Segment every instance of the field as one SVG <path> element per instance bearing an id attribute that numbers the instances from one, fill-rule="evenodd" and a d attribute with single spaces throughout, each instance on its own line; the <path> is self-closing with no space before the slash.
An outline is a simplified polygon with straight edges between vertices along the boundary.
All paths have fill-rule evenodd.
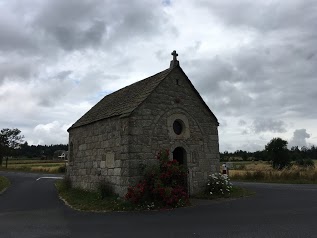
<path id="1" fill-rule="evenodd" d="M 5 161 L 3 161 L 2 167 L 0 167 L 1 170 L 13 170 L 24 171 L 35 172 L 56 173 L 61 173 L 65 172 L 65 161 L 57 160 L 46 160 L 26 159 L 9 159 L 8 162 L 8 166 L 6 169 L 5 165 Z"/>
<path id="2" fill-rule="evenodd" d="M 263 161 L 245 161 L 227 162 L 229 169 L 229 176 L 231 180 L 249 181 L 268 182 L 293 183 L 317 183 L 317 160 L 314 160 L 315 166 L 314 168 L 304 168 L 293 165 L 292 167 L 286 169 L 280 170 L 274 170 L 269 162 Z M 34 172 L 55 173 L 64 173 L 65 169 L 66 161 L 56 160 L 49 160 L 27 159 L 8 159 L 8 168 L 5 168 L 5 161 L 3 161 L 2 168 L 0 165 L 0 170 L 10 170 Z"/>
<path id="3" fill-rule="evenodd" d="M 281 170 L 274 170 L 269 162 L 261 161 L 241 161 L 237 162 L 228 162 L 229 170 L 229 176 L 232 180 L 253 181 L 264 182 L 297 183 L 317 183 L 317 161 L 314 161 L 315 167 L 304 168 L 294 165 L 288 168 Z"/>

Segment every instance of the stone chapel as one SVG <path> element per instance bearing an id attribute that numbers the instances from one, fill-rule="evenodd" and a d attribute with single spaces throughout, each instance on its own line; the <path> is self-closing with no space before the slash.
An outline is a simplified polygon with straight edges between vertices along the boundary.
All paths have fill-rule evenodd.
<path id="1" fill-rule="evenodd" d="M 170 153 L 170 160 L 175 159 L 180 163 L 186 166 L 188 170 L 188 190 L 191 195 L 201 191 L 205 187 L 208 175 L 219 171 L 218 120 L 202 98 L 182 69 L 177 58 L 178 54 L 173 50 L 173 58 L 168 69 L 123 88 L 106 96 L 94 106 L 68 129 L 69 135 L 69 158 L 67 172 L 73 186 L 91 190 L 96 189 L 101 181 L 107 181 L 120 196 L 124 196 L 128 187 L 137 183 L 140 178 L 141 169 L 150 164 L 157 163 L 155 156 L 159 151 L 168 149 Z"/>

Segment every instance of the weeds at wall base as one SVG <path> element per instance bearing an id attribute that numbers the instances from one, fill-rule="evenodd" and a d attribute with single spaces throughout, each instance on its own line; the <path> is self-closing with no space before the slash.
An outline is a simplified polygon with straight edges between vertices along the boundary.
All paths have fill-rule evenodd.
<path id="1" fill-rule="evenodd" d="M 99 191 L 94 192 L 92 191 L 87 191 L 82 189 L 72 188 L 69 185 L 67 181 L 63 180 L 57 180 L 55 185 L 60 196 L 70 206 L 74 209 L 78 210 L 87 211 L 126 211 L 133 210 L 132 206 L 116 196 L 109 196 L 102 198 L 102 197 Z"/>

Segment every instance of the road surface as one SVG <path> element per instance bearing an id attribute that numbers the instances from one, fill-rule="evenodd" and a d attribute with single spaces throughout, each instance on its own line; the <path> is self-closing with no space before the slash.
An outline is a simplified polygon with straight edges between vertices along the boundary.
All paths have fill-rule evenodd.
<path id="1" fill-rule="evenodd" d="M 99 213 L 75 211 L 66 206 L 58 197 L 54 184 L 55 178 L 38 178 L 43 177 L 58 177 L 58 175 L 49 175 L 14 172 L 0 172 L 11 180 L 12 185 L 4 194 L 0 195 L 0 237 L 4 238 L 69 237 L 130 237 L 145 238 L 191 237 L 195 238 L 212 237 L 222 238 L 237 237 L 299 237 L 304 238 L 317 237 L 317 185 L 293 185 L 246 183 L 239 183 L 239 185 L 247 187 L 256 191 L 256 195 L 251 197 L 231 200 L 199 202 L 196 206 L 168 211 L 133 212 L 121 212 Z"/>

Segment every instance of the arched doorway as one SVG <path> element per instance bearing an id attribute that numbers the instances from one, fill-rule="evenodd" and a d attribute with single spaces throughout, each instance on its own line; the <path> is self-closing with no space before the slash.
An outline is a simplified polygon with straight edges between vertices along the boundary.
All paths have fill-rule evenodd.
<path id="1" fill-rule="evenodd" d="M 173 160 L 174 160 L 178 161 L 180 165 L 185 165 L 186 167 L 186 152 L 184 148 L 180 147 L 176 147 L 173 152 Z"/>
<path id="2" fill-rule="evenodd" d="M 179 161 L 178 162 L 179 164 L 185 166 L 185 167 L 187 171 L 187 154 L 185 149 L 181 147 L 176 147 L 173 151 L 173 160 Z M 189 187 L 188 175 L 186 172 L 186 175 L 184 179 L 184 181 L 182 185 L 187 189 L 188 194 L 190 194 Z"/>

